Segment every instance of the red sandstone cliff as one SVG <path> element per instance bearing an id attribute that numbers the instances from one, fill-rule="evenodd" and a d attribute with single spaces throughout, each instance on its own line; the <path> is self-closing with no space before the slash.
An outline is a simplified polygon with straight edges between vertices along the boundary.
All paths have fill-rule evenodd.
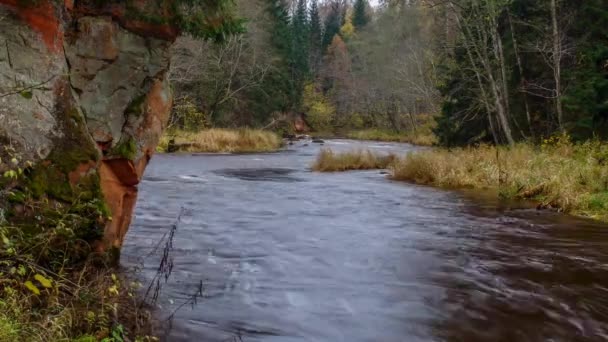
<path id="1" fill-rule="evenodd" d="M 32 162 L 28 178 L 36 196 L 56 201 L 73 201 L 74 197 L 101 193 L 111 213 L 105 220 L 104 242 L 97 248 L 120 247 L 129 225 L 137 196 L 137 186 L 166 124 L 172 103 L 172 96 L 167 77 L 170 62 L 169 49 L 178 32 L 168 25 L 152 24 L 142 20 L 129 19 L 125 5 L 88 5 L 87 1 L 40 1 L 0 0 L 0 159 L 17 151 L 21 163 Z M 146 1 L 135 1 L 142 12 L 151 11 L 159 18 L 171 16 L 162 6 L 150 10 L 146 8 Z M 0 172 L 11 166 L 0 163 Z"/>

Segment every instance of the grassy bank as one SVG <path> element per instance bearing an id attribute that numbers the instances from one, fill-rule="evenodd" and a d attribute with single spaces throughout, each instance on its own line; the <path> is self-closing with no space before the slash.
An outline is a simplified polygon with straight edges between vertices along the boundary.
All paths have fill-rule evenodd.
<path id="1" fill-rule="evenodd" d="M 84 228 L 94 224 L 103 215 L 97 203 L 83 202 L 71 206 L 27 201 L 23 207 L 25 214 L 34 207 L 44 215 L 17 220 L 12 223 L 0 221 L 0 341 L 41 341 L 115 342 L 126 341 L 153 341 L 153 317 L 145 300 L 139 293 L 140 284 L 134 281 L 134 277 L 111 266 L 111 256 L 91 253 L 95 248 L 86 242 L 91 236 L 83 236 L 81 232 L 93 230 Z"/>
<path id="2" fill-rule="evenodd" d="M 608 221 L 608 145 L 597 142 L 588 142 L 580 144 L 570 143 L 566 138 L 546 140 L 540 147 L 522 143 L 512 147 L 483 146 L 448 150 L 438 148 L 411 153 L 403 158 L 395 158 L 389 166 L 393 179 L 440 187 L 453 188 L 487 189 L 496 190 L 501 197 L 511 199 L 523 199 L 535 201 L 540 208 L 553 208 L 568 213 Z M 360 161 L 351 154 L 339 155 L 324 151 L 319 156 L 316 169 L 320 171 L 330 170 L 334 171 L 358 169 Z M 365 155 L 366 159 L 374 160 L 374 156 Z M 339 166 L 331 168 L 325 164 Z"/>
<path id="3" fill-rule="evenodd" d="M 368 150 L 360 150 L 343 153 L 335 153 L 330 149 L 322 149 L 312 167 L 313 171 L 326 172 L 331 172 L 353 170 L 386 169 L 395 159 L 397 157 L 391 154 L 385 155 L 381 155 L 375 154 Z"/>
<path id="4" fill-rule="evenodd" d="M 240 153 L 271 152 L 280 149 L 282 145 L 282 139 L 276 134 L 269 131 L 249 129 L 244 128 L 236 130 L 228 129 L 209 129 L 197 132 L 190 132 L 178 130 L 174 130 L 167 132 L 160 142 L 158 150 L 161 152 L 190 152 L 213 153 Z M 173 151 L 171 151 L 171 145 L 175 146 Z"/>
<path id="5" fill-rule="evenodd" d="M 398 132 L 389 130 L 375 129 L 369 129 L 367 130 L 351 131 L 346 134 L 347 138 L 358 140 L 369 140 L 376 141 L 395 142 L 408 143 L 423 146 L 431 146 L 436 143 L 436 139 L 430 130 L 425 130 L 417 132 Z"/>
<path id="6" fill-rule="evenodd" d="M 402 180 L 431 185 L 456 188 L 496 188 L 503 198 L 529 199 L 538 202 L 541 208 L 556 208 L 567 213 L 587 216 L 606 221 L 608 220 L 608 145 L 597 142 L 588 142 L 581 144 L 573 144 L 564 139 L 551 139 L 538 148 L 527 144 L 520 144 L 513 147 L 504 147 L 482 146 L 474 148 L 455 149 L 450 151 L 437 149 L 411 154 L 393 165 L 393 177 L 398 180 Z"/>

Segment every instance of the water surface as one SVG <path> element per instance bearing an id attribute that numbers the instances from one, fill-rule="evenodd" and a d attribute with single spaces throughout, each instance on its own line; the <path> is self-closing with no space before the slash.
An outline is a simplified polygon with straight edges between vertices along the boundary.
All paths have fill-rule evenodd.
<path id="1" fill-rule="evenodd" d="M 320 174 L 308 170 L 320 146 L 301 142 L 280 153 L 248 155 L 155 155 L 141 184 L 139 202 L 123 253 L 124 265 L 144 264 L 144 277 L 150 278 L 156 272 L 158 257 L 147 257 L 184 207 L 174 242 L 174 271 L 160 300 L 160 314 L 168 314 L 195 292 L 202 279 L 205 297 L 195 307 L 185 306 L 175 317 L 169 341 L 225 341 L 239 334 L 246 341 L 608 341 L 608 227 L 595 222 L 532 210 L 449 191 L 390 181 L 379 171 Z M 343 140 L 326 142 L 326 147 L 341 150 L 365 147 L 381 152 L 405 153 L 413 148 L 408 144 L 365 143 Z"/>

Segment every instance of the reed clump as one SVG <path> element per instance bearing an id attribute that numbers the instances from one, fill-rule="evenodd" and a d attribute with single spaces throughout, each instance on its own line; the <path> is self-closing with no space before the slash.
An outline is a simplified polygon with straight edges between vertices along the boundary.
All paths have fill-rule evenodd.
<path id="1" fill-rule="evenodd" d="M 358 150 L 341 153 L 336 153 L 330 149 L 325 148 L 320 151 L 312 167 L 313 171 L 326 172 L 333 172 L 355 170 L 385 169 L 396 160 L 396 156 L 393 154 L 382 155 L 372 152 L 369 150 Z"/>
<path id="2" fill-rule="evenodd" d="M 159 145 L 159 151 L 164 152 L 179 152 L 220 153 L 243 153 L 272 152 L 281 148 L 283 144 L 282 140 L 276 133 L 269 131 L 245 128 L 239 129 L 229 129 L 213 128 L 195 132 L 176 130 L 169 132 L 164 136 Z"/>

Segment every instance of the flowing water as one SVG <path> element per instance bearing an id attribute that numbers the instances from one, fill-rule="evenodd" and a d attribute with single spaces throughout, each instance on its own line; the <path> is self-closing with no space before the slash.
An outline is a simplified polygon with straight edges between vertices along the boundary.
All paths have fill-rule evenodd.
<path id="1" fill-rule="evenodd" d="M 247 341 L 608 341 L 608 227 L 594 222 L 529 209 L 449 191 L 389 181 L 380 171 L 371 171 L 324 174 L 310 172 L 309 167 L 320 145 L 299 143 L 277 154 L 235 155 L 155 155 L 141 185 L 138 206 L 123 251 L 123 265 L 143 264 L 143 277 L 152 278 L 159 263 L 156 256 L 147 257 L 183 210 L 174 239 L 174 271 L 159 300 L 161 315 L 167 316 L 194 293 L 202 280 L 206 297 L 177 311 L 168 341 L 228 341 L 238 336 Z M 411 145 L 328 141 L 325 145 L 339 151 L 362 147 L 382 152 L 404 153 L 412 149 Z"/>

